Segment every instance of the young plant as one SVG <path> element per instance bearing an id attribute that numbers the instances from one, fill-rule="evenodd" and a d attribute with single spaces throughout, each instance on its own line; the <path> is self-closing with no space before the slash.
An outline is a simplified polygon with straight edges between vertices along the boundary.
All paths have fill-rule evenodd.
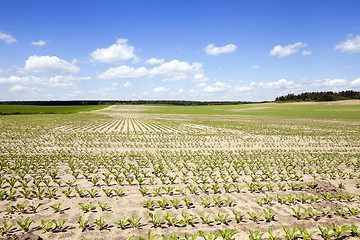
<path id="1" fill-rule="evenodd" d="M 239 223 L 243 220 L 244 216 L 240 211 L 238 212 L 234 210 L 232 211 L 234 215 L 234 217 L 237 223 Z"/>
<path id="2" fill-rule="evenodd" d="M 235 240 L 234 235 L 240 231 L 236 230 L 230 230 L 227 228 L 223 230 L 219 229 L 219 233 L 221 237 L 225 240 Z"/>
<path id="3" fill-rule="evenodd" d="M 95 198 L 97 194 L 97 189 L 96 191 L 93 187 L 91 190 L 87 190 L 87 191 L 91 198 Z"/>
<path id="4" fill-rule="evenodd" d="M 86 189 L 82 188 L 75 187 L 75 189 L 79 196 L 80 197 L 82 198 L 85 197 L 85 190 Z"/>
<path id="5" fill-rule="evenodd" d="M 124 193 L 124 189 L 123 191 L 120 187 L 119 189 L 114 189 L 114 191 L 116 194 L 116 195 L 120 197 L 121 196 L 126 195 Z"/>
<path id="6" fill-rule="evenodd" d="M 180 205 L 181 199 L 176 199 L 174 200 L 170 200 L 171 204 L 177 209 L 178 209 Z"/>
<path id="7" fill-rule="evenodd" d="M 103 218 L 102 215 L 99 219 L 95 219 L 94 224 L 98 226 L 100 230 L 103 230 L 106 226 L 106 219 L 108 218 Z"/>
<path id="8" fill-rule="evenodd" d="M 262 212 L 261 214 L 257 214 L 254 212 L 247 212 L 251 220 L 255 222 L 259 221 L 261 216 L 262 216 Z"/>
<path id="9" fill-rule="evenodd" d="M 99 201 L 98 200 L 98 204 L 102 211 L 104 211 L 108 208 L 109 208 L 108 204 L 106 203 L 102 203 Z"/>
<path id="10" fill-rule="evenodd" d="M 134 228 L 138 227 L 140 225 L 140 221 L 142 218 L 143 217 L 137 218 L 136 217 L 134 213 L 132 216 L 132 218 L 129 218 L 128 221 Z"/>
<path id="11" fill-rule="evenodd" d="M 16 220 L 16 223 L 21 227 L 24 232 L 28 232 L 31 224 L 34 222 L 30 217 L 27 217 L 24 221 L 18 220 Z"/>
<path id="12" fill-rule="evenodd" d="M 227 224 L 228 224 L 229 219 L 228 221 L 229 214 L 224 214 L 218 213 L 218 217 L 214 219 L 216 220 L 215 221 L 220 223 Z"/>
<path id="13" fill-rule="evenodd" d="M 193 225 L 193 221 L 198 218 L 194 216 L 190 216 L 188 213 L 182 212 L 182 214 L 183 220 L 180 220 L 179 223 L 181 225 Z"/>
<path id="14" fill-rule="evenodd" d="M 51 229 L 53 225 L 53 222 L 52 221 L 48 222 L 45 220 L 41 220 L 41 225 L 37 228 L 42 229 L 46 232 L 49 232 Z"/>
<path id="15" fill-rule="evenodd" d="M 94 208 L 94 205 L 93 207 L 92 202 L 87 203 L 89 204 L 79 203 L 78 204 L 84 212 L 87 212 Z"/>
<path id="16" fill-rule="evenodd" d="M 210 206 L 212 202 L 212 201 L 206 198 L 203 199 L 201 196 L 200 198 L 202 202 L 200 203 L 206 208 L 210 207 Z"/>
<path id="17" fill-rule="evenodd" d="M 125 229 L 127 224 L 129 223 L 125 216 L 124 215 L 123 219 L 121 219 L 117 222 L 113 222 L 116 224 L 122 229 Z"/>
<path id="18" fill-rule="evenodd" d="M 20 214 L 24 213 L 27 206 L 28 206 L 29 202 L 25 203 L 23 205 L 19 203 L 18 203 L 14 206 L 10 206 L 15 210 L 16 210 L 20 212 Z"/>
<path id="19" fill-rule="evenodd" d="M 210 214 L 206 215 L 202 210 L 201 214 L 200 219 L 203 224 L 208 224 L 212 222 L 212 220 L 210 218 Z"/>
<path id="20" fill-rule="evenodd" d="M 55 204 L 51 205 L 51 208 L 53 208 L 55 212 L 56 213 L 61 211 L 61 204 L 63 203 L 57 203 L 59 204 Z"/>
<path id="21" fill-rule="evenodd" d="M 318 231 L 311 231 L 309 232 L 304 226 L 303 228 L 299 228 L 299 229 L 302 239 L 307 240 L 311 240 L 311 236 L 315 234 Z"/>
<path id="22" fill-rule="evenodd" d="M 333 237 L 334 235 L 335 239 L 339 239 L 339 238 L 341 234 L 342 233 L 347 231 L 350 230 L 350 226 L 348 225 L 338 226 L 333 223 L 330 226 L 333 231 Z"/>
<path id="23" fill-rule="evenodd" d="M 81 230 L 83 231 L 87 228 L 89 220 L 86 220 L 82 217 L 84 216 L 80 216 L 78 220 L 79 228 L 83 229 Z"/>
<path id="24" fill-rule="evenodd" d="M 163 201 L 159 200 L 157 201 L 159 205 L 163 210 L 166 209 L 166 208 L 168 205 L 169 204 L 167 200 L 165 199 L 161 200 Z"/>
<path id="25" fill-rule="evenodd" d="M 149 198 L 149 200 L 141 202 L 142 205 L 146 208 L 152 211 L 153 209 L 154 211 L 154 206 L 155 202 L 154 200 L 150 200 Z"/>
<path id="26" fill-rule="evenodd" d="M 296 209 L 292 207 L 291 209 L 293 212 L 297 220 L 301 220 L 300 219 L 303 214 L 302 212 L 301 214 L 300 207 L 299 207 Z"/>
<path id="27" fill-rule="evenodd" d="M 266 221 L 269 222 L 270 222 L 270 221 L 275 219 L 275 215 L 273 209 L 269 209 L 269 211 L 266 211 L 264 208 L 263 210 L 265 217 Z"/>
<path id="28" fill-rule="evenodd" d="M 285 234 L 285 239 L 289 240 L 293 240 L 298 238 L 302 235 L 299 233 L 297 233 L 299 229 L 298 227 L 294 227 L 293 229 L 289 228 L 283 227 L 283 229 L 286 235 Z"/>
<path id="29" fill-rule="evenodd" d="M 2 227 L 1 226 L 0 231 L 3 235 L 10 231 L 10 229 L 15 225 L 10 225 L 9 222 L 10 222 L 9 220 L 5 220 Z"/>
<path id="30" fill-rule="evenodd" d="M 139 190 L 143 197 L 144 196 L 145 196 L 149 190 L 149 189 L 143 186 L 141 186 L 140 185 Z"/>
<path id="31" fill-rule="evenodd" d="M 113 189 L 102 189 L 104 193 L 105 193 L 107 197 L 111 197 Z"/>
<path id="32" fill-rule="evenodd" d="M 46 204 L 42 203 L 38 203 L 38 205 L 34 206 L 36 205 L 32 206 L 34 205 L 29 205 L 29 207 L 33 213 L 36 213 L 39 207 Z"/>
<path id="33" fill-rule="evenodd" d="M 151 220 L 147 222 L 152 223 L 154 228 L 161 226 L 161 224 L 162 224 L 165 222 L 160 219 L 160 215 L 158 214 L 154 214 L 151 212 L 149 212 L 149 215 L 151 219 Z"/>
<path id="34" fill-rule="evenodd" d="M 263 235 L 265 234 L 259 230 L 255 230 L 255 231 L 251 229 L 249 229 L 249 240 L 261 240 Z"/>
<path id="35" fill-rule="evenodd" d="M 67 219 L 62 219 L 62 218 L 58 221 L 55 220 L 55 219 L 51 221 L 55 224 L 55 231 L 60 232 L 64 230 L 64 227 L 65 223 L 69 220 Z"/>
<path id="36" fill-rule="evenodd" d="M 268 228 L 269 238 L 267 239 L 272 240 L 278 240 L 279 239 L 278 234 L 279 236 L 280 232 L 278 232 L 274 234 L 273 230 L 271 229 L 273 228 Z"/>
<path id="37" fill-rule="evenodd" d="M 177 218 L 178 214 L 177 214 L 173 216 L 172 217 L 170 213 L 167 213 L 167 214 L 163 216 L 164 220 L 166 220 L 169 226 L 172 226 L 176 224 L 177 222 Z"/>
<path id="38" fill-rule="evenodd" d="M 72 191 L 70 187 L 66 190 L 63 190 L 62 192 L 66 197 L 70 198 L 71 196 Z"/>
<path id="39" fill-rule="evenodd" d="M 193 203 L 190 198 L 191 197 L 188 197 L 184 199 L 183 200 L 185 204 L 188 209 L 192 206 L 190 205 L 193 205 Z"/>

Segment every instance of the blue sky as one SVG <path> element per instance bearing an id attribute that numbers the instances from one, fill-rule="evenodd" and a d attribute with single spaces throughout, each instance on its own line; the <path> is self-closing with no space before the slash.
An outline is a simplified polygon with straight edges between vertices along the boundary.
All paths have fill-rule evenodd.
<path id="1" fill-rule="evenodd" d="M 260 101 L 271 100 L 280 95 L 313 91 L 325 91 L 360 90 L 360 1 L 355 0 L 335 1 L 330 0 L 272 1 L 268 0 L 258 1 L 142 1 L 138 0 L 120 1 L 69 0 L 35 1 L 0 0 L 0 100 L 62 100 L 85 99 L 113 99 L 126 100 L 135 99 L 218 100 Z"/>

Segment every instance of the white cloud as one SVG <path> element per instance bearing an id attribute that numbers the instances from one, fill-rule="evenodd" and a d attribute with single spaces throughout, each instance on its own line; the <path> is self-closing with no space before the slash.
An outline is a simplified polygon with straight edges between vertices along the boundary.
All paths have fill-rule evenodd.
<path id="1" fill-rule="evenodd" d="M 312 52 L 310 49 L 309 51 L 303 50 L 301 54 L 301 55 L 306 56 L 313 54 L 312 53 Z"/>
<path id="2" fill-rule="evenodd" d="M 289 81 L 285 79 L 279 79 L 278 81 L 272 82 L 259 82 L 258 85 L 264 88 L 275 89 L 286 89 L 293 88 L 297 87 L 297 84 L 293 81 Z"/>
<path id="3" fill-rule="evenodd" d="M 236 87 L 233 89 L 237 92 L 245 92 L 249 91 L 253 89 L 253 87 L 249 86 L 242 86 L 240 87 Z"/>
<path id="4" fill-rule="evenodd" d="M 342 87 L 348 85 L 348 81 L 345 79 L 322 79 L 320 80 L 316 80 L 312 85 L 312 86 L 321 87 Z"/>
<path id="5" fill-rule="evenodd" d="M 346 53 L 355 53 L 360 52 L 360 35 L 358 35 L 351 39 L 349 39 L 338 44 L 334 47 L 335 50 L 339 50 Z"/>
<path id="6" fill-rule="evenodd" d="M 107 48 L 99 48 L 90 54 L 93 59 L 97 61 L 108 63 L 117 64 L 121 63 L 127 60 L 133 59 L 134 61 L 138 61 L 138 57 L 134 54 L 135 49 L 133 46 L 129 46 L 128 44 L 128 40 L 120 38 L 121 39 L 117 39 L 117 42 Z"/>
<path id="7" fill-rule="evenodd" d="M 360 87 L 360 78 L 358 78 L 354 80 L 349 84 L 353 87 Z"/>
<path id="8" fill-rule="evenodd" d="M 168 91 L 170 89 L 163 87 L 157 87 L 153 89 L 154 92 L 159 93 Z"/>
<path id="9" fill-rule="evenodd" d="M 303 48 L 307 46 L 307 43 L 297 42 L 296 43 L 287 45 L 285 46 L 278 45 L 273 48 L 270 52 L 269 55 L 272 56 L 277 56 L 280 58 L 291 55 L 299 51 L 300 48 Z"/>
<path id="10" fill-rule="evenodd" d="M 212 55 L 214 56 L 225 53 L 229 53 L 234 52 L 237 48 L 237 46 L 233 44 L 229 44 L 225 46 L 219 47 L 215 47 L 215 45 L 213 44 L 209 44 L 202 50 L 208 55 Z"/>
<path id="11" fill-rule="evenodd" d="M 46 44 L 46 42 L 42 40 L 38 40 L 40 41 L 32 41 L 32 45 L 37 46 L 45 46 Z"/>
<path id="12" fill-rule="evenodd" d="M 28 71 L 34 72 L 38 72 L 63 73 L 75 73 L 79 72 L 80 68 L 77 66 L 59 58 L 55 56 L 29 56 L 29 57 L 26 61 L 24 69 Z"/>
<path id="13" fill-rule="evenodd" d="M 166 62 L 157 67 L 154 67 L 154 68 L 150 70 L 150 74 L 154 76 L 155 75 L 167 76 L 168 77 L 163 80 L 166 81 L 190 80 L 197 81 L 205 81 L 209 80 L 203 75 L 202 63 L 197 63 L 189 64 L 188 62 L 184 61 L 180 61 L 175 59 L 169 62 Z"/>
<path id="14" fill-rule="evenodd" d="M 231 85 L 225 84 L 227 83 L 219 82 L 215 82 L 211 87 L 210 85 L 204 88 L 204 92 L 212 93 L 223 92 L 227 90 L 231 89 Z"/>
<path id="15" fill-rule="evenodd" d="M 195 86 L 198 88 L 200 88 L 204 87 L 208 84 L 205 82 L 203 82 L 198 84 Z"/>
<path id="16" fill-rule="evenodd" d="M 262 67 L 259 65 L 255 65 L 250 68 L 254 69 L 260 69 Z"/>
<path id="17" fill-rule="evenodd" d="M 110 68 L 103 73 L 98 76 L 101 79 L 133 79 L 141 77 L 148 75 L 149 72 L 147 68 L 141 67 L 136 69 L 128 66 L 127 65 L 123 65 L 118 67 L 112 68 Z"/>
<path id="18" fill-rule="evenodd" d="M 15 42 L 17 41 L 14 37 L 9 34 L 6 34 L 1 31 L 0 32 L 0 40 L 4 41 L 6 44 L 10 44 Z"/>
<path id="19" fill-rule="evenodd" d="M 165 60 L 163 59 L 151 58 L 146 61 L 147 64 L 156 65 L 164 63 Z"/>
<path id="20" fill-rule="evenodd" d="M 23 76 L 21 77 L 17 76 L 13 76 L 0 78 L 0 83 L 7 84 L 14 84 L 12 83 L 21 84 L 36 84 L 45 86 L 49 87 L 60 88 L 76 88 L 78 82 L 86 80 L 90 80 L 90 77 L 78 77 L 70 75 L 66 76 L 58 75 L 60 76 L 54 76 L 49 78 L 47 77 L 42 77 L 42 78 L 34 76 Z"/>
<path id="21" fill-rule="evenodd" d="M 13 92 L 26 91 L 28 90 L 28 88 L 21 85 L 14 85 L 16 86 L 12 86 L 9 90 L 9 92 Z"/>
<path id="22" fill-rule="evenodd" d="M 129 87 L 134 87 L 134 85 L 130 82 L 128 81 L 124 83 L 123 86 L 124 87 L 128 88 Z"/>

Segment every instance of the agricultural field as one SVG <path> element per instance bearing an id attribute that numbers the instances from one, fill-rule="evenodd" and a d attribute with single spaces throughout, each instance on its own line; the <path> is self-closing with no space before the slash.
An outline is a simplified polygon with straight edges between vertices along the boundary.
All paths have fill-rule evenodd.
<path id="1" fill-rule="evenodd" d="M 360 232 L 360 101 L 350 101 L 331 104 L 277 104 L 273 103 L 226 106 L 140 106 L 116 105 L 92 111 L 67 114 L 36 114 L 6 115 L 0 116 L 0 212 L 0 228 L 3 240 L 24 235 L 39 236 L 43 239 L 172 239 L 202 239 L 206 240 L 227 239 L 359 239 Z"/>

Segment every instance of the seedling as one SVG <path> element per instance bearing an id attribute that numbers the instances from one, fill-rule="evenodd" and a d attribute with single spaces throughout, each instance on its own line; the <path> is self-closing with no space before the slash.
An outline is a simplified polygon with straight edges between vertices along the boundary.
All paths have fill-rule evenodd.
<path id="1" fill-rule="evenodd" d="M 90 196 L 91 198 L 95 198 L 97 194 L 97 189 L 96 191 L 93 187 L 91 190 L 86 190 Z"/>
<path id="2" fill-rule="evenodd" d="M 111 197 L 113 189 L 102 189 L 104 193 L 105 193 L 107 197 Z"/>
<path id="3" fill-rule="evenodd" d="M 45 192 L 45 196 L 46 195 L 50 198 L 51 198 L 55 197 L 57 190 L 56 188 L 48 188 L 48 190 L 49 191 Z"/>
<path id="4" fill-rule="evenodd" d="M 149 198 L 149 200 L 141 202 L 141 203 L 144 207 L 149 209 L 150 210 L 154 210 L 154 206 L 155 202 L 154 200 L 150 200 Z"/>
<path id="5" fill-rule="evenodd" d="M 157 236 L 153 236 L 153 234 L 150 230 L 150 232 L 148 232 L 148 239 L 147 240 L 156 240 L 159 238 Z M 146 240 L 145 238 L 139 237 L 139 240 Z"/>
<path id="6" fill-rule="evenodd" d="M 75 187 L 76 192 L 78 193 L 79 197 L 83 198 L 85 195 L 85 190 L 86 189 L 82 188 Z"/>
<path id="7" fill-rule="evenodd" d="M 265 234 L 259 230 L 252 231 L 254 230 L 250 229 L 249 230 L 249 234 L 250 232 L 249 239 L 250 240 L 261 240 L 263 235 Z"/>
<path id="8" fill-rule="evenodd" d="M 27 217 L 24 221 L 18 220 L 16 220 L 16 223 L 21 227 L 24 232 L 28 232 L 31 224 L 34 222 L 30 217 Z"/>
<path id="9" fill-rule="evenodd" d="M 134 228 L 138 227 L 140 225 L 140 221 L 142 218 L 143 217 L 137 218 L 136 217 L 134 213 L 132 216 L 132 218 L 129 218 L 128 221 Z"/>
<path id="10" fill-rule="evenodd" d="M 193 204 L 191 200 L 190 197 L 188 197 L 184 199 L 183 200 L 185 204 L 188 209 L 192 206 L 190 205 L 194 205 Z"/>
<path id="11" fill-rule="evenodd" d="M 66 190 L 63 190 L 62 192 L 66 197 L 70 198 L 71 196 L 72 191 L 70 187 Z"/>
<path id="12" fill-rule="evenodd" d="M 38 205 L 34 206 L 33 205 L 29 205 L 29 207 L 31 210 L 32 211 L 34 212 L 32 213 L 36 213 L 37 209 L 41 206 L 46 204 L 43 203 L 38 203 Z"/>
<path id="13" fill-rule="evenodd" d="M 149 215 L 151 219 L 151 220 L 147 222 L 152 223 L 154 228 L 161 226 L 162 223 L 165 223 L 160 219 L 160 215 L 158 214 L 154 214 L 151 212 L 149 212 Z"/>
<path id="14" fill-rule="evenodd" d="M 177 218 L 175 218 L 179 215 L 177 214 L 173 216 L 172 217 L 170 213 L 167 213 L 167 214 L 163 216 L 164 220 L 166 220 L 169 226 L 172 226 L 176 224 L 177 222 Z"/>
<path id="15" fill-rule="evenodd" d="M 266 221 L 269 222 L 270 222 L 270 221 L 275 219 L 275 215 L 273 209 L 269 209 L 269 211 L 266 211 L 264 208 L 263 210 L 265 217 Z"/>
<path id="16" fill-rule="evenodd" d="M 220 207 L 221 205 L 224 201 L 225 200 L 220 197 L 222 196 L 217 196 L 219 197 L 213 197 L 213 200 L 216 206 Z"/>
<path id="17" fill-rule="evenodd" d="M 224 224 L 228 224 L 228 220 L 229 214 L 224 214 L 218 213 L 218 217 L 216 218 L 215 219 L 216 222 L 219 222 Z"/>
<path id="18" fill-rule="evenodd" d="M 212 220 L 210 220 L 210 214 L 206 215 L 202 210 L 200 218 L 203 224 L 207 224 L 212 222 Z"/>
<path id="19" fill-rule="evenodd" d="M 108 218 L 103 218 L 102 215 L 99 219 L 95 219 L 94 224 L 98 226 L 100 230 L 103 230 L 106 226 L 106 219 Z"/>
<path id="20" fill-rule="evenodd" d="M 273 228 L 268 228 L 269 238 L 267 239 L 271 240 L 275 240 L 279 239 L 278 234 L 279 236 L 280 232 L 278 232 L 274 234 L 273 230 L 271 229 Z"/>
<path id="21" fill-rule="evenodd" d="M 178 209 L 180 205 L 181 199 L 176 199 L 174 200 L 170 200 L 171 204 L 177 209 Z"/>
<path id="22" fill-rule="evenodd" d="M 292 208 L 291 208 L 297 220 L 299 220 L 303 214 L 303 213 L 300 212 L 300 207 L 296 208 L 298 209 Z"/>
<path id="23" fill-rule="evenodd" d="M 262 212 L 261 214 L 257 214 L 254 212 L 247 212 L 251 220 L 255 222 L 259 221 L 259 220 L 262 215 Z"/>
<path id="24" fill-rule="evenodd" d="M 93 207 L 92 202 L 91 202 L 87 204 L 82 203 L 78 203 L 78 204 L 84 212 L 87 212 L 94 208 L 94 205 Z"/>
<path id="25" fill-rule="evenodd" d="M 147 187 L 141 186 L 140 185 L 139 190 L 143 197 L 144 196 L 145 196 L 149 190 L 150 189 L 145 188 Z"/>
<path id="26" fill-rule="evenodd" d="M 53 222 L 52 221 L 48 222 L 45 220 L 41 220 L 41 225 L 37 228 L 42 229 L 46 232 L 49 232 L 51 229 L 53 225 Z"/>
<path id="27" fill-rule="evenodd" d="M 159 200 L 157 201 L 159 205 L 163 210 L 166 209 L 167 205 L 168 207 L 168 201 L 165 199 L 161 200 L 163 201 Z"/>
<path id="28" fill-rule="evenodd" d="M 234 215 L 234 217 L 237 223 L 240 223 L 243 218 L 244 218 L 244 216 L 240 211 L 238 212 L 234 210 L 232 211 Z"/>
<path id="29" fill-rule="evenodd" d="M 125 215 L 122 220 L 121 218 L 118 222 L 113 222 L 116 224 L 122 229 L 125 229 L 127 224 L 128 224 L 128 219 L 126 219 Z"/>
<path id="30" fill-rule="evenodd" d="M 233 206 L 236 201 L 237 200 L 233 200 L 228 197 L 228 198 L 223 201 L 227 203 L 229 207 Z"/>
<path id="31" fill-rule="evenodd" d="M 299 229 L 298 227 L 294 227 L 293 229 L 289 228 L 283 227 L 283 229 L 286 235 L 285 234 L 285 239 L 289 240 L 293 240 L 300 237 L 302 235 L 299 233 L 297 233 Z"/>
<path id="32" fill-rule="evenodd" d="M 84 216 L 80 216 L 78 220 L 79 228 L 83 229 L 81 230 L 83 231 L 87 228 L 89 220 L 86 220 L 82 217 Z"/>
<path id="33" fill-rule="evenodd" d="M 124 193 L 124 189 L 123 191 L 120 187 L 119 189 L 114 189 L 114 191 L 116 194 L 116 195 L 120 197 L 121 196 L 126 195 Z"/>
<path id="34" fill-rule="evenodd" d="M 10 231 L 10 229 L 15 225 L 9 225 L 10 220 L 9 222 L 9 220 L 5 220 L 2 227 L 1 226 L 0 230 L 3 235 Z"/>
<path id="35" fill-rule="evenodd" d="M 50 206 L 54 209 L 55 213 L 58 212 L 62 211 L 61 210 L 61 204 L 63 203 L 57 203 L 59 204 L 54 204 Z"/>
<path id="36" fill-rule="evenodd" d="M 325 217 L 329 217 L 332 213 L 332 211 L 330 210 L 328 210 L 323 207 L 320 209 L 323 214 Z"/>
<path id="37" fill-rule="evenodd" d="M 19 211 L 21 214 L 24 213 L 25 210 L 29 203 L 28 201 L 27 203 L 23 204 L 23 205 L 19 203 L 18 203 L 14 206 L 12 206 L 13 209 Z"/>
<path id="38" fill-rule="evenodd" d="M 227 228 L 224 230 L 219 229 L 220 236 L 225 240 L 235 240 L 234 235 L 240 231 L 236 230 L 230 230 Z"/>
<path id="39" fill-rule="evenodd" d="M 98 200 L 98 204 L 102 211 L 104 211 L 109 207 L 107 203 L 102 203 L 99 201 Z"/>
<path id="40" fill-rule="evenodd" d="M 303 228 L 299 228 L 300 233 L 303 239 L 306 240 L 311 240 L 311 236 L 315 234 L 318 231 L 311 231 L 309 232 L 304 226 Z"/>
<path id="41" fill-rule="evenodd" d="M 200 198 L 202 202 L 200 203 L 206 208 L 210 207 L 210 206 L 212 202 L 212 201 L 206 198 L 203 199 L 201 196 Z"/>
<path id="42" fill-rule="evenodd" d="M 211 231 L 207 237 L 206 234 L 202 231 L 200 229 L 199 234 L 204 240 L 215 240 L 222 235 L 219 234 L 221 233 L 219 233 L 215 235 L 214 235 L 213 231 L 212 233 Z"/>
<path id="43" fill-rule="evenodd" d="M 182 214 L 183 220 L 180 220 L 179 223 L 181 225 L 190 225 L 188 224 L 192 225 L 194 220 L 198 218 L 194 216 L 191 216 L 187 213 L 183 212 Z"/>

